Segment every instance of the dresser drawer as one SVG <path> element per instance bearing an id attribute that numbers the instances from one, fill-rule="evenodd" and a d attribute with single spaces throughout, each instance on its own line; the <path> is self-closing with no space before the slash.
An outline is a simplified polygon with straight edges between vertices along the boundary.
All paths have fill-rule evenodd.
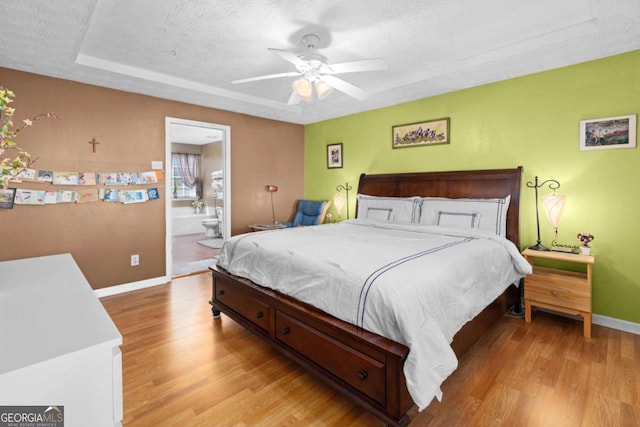
<path id="1" fill-rule="evenodd" d="M 312 361 L 328 370 L 337 377 L 381 404 L 385 404 L 385 367 L 384 363 L 358 351 L 280 311 L 276 311 L 276 338 L 280 341 Z"/>
<path id="2" fill-rule="evenodd" d="M 585 312 L 591 312 L 591 290 L 585 274 L 579 273 L 562 271 L 561 273 L 557 270 L 539 267 L 534 267 L 533 273 L 525 278 L 525 300 L 530 300 Z"/>
<path id="3" fill-rule="evenodd" d="M 214 299 L 221 304 L 229 308 L 242 316 L 246 319 L 268 332 L 272 313 L 271 307 L 269 303 L 251 294 L 242 288 L 230 282 L 217 278 L 214 285 Z"/>

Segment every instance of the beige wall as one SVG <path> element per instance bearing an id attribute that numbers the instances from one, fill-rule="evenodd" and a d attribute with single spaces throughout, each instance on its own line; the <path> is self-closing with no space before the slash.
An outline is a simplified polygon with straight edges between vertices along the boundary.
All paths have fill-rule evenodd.
<path id="1" fill-rule="evenodd" d="M 202 147 L 203 165 L 203 197 L 208 206 L 213 207 L 215 205 L 220 207 L 224 205 L 223 200 L 214 200 L 213 195 L 211 173 L 218 170 L 222 170 L 224 167 L 222 155 L 223 153 L 223 142 L 216 142 L 203 145 Z"/>
<path id="2" fill-rule="evenodd" d="M 271 221 L 270 201 L 264 186 L 272 183 L 280 186 L 276 206 L 278 219 L 288 219 L 296 200 L 303 197 L 304 137 L 303 126 L 176 102 L 0 68 L 0 85 L 15 92 L 16 123 L 42 112 L 55 111 L 63 120 L 44 120 L 23 131 L 15 141 L 38 160 L 33 168 L 63 171 L 138 171 L 151 170 L 151 160 L 165 160 L 165 116 L 215 123 L 231 127 L 232 234 L 245 233 L 249 223 Z M 0 210 L 0 261 L 70 252 L 94 289 L 160 277 L 165 275 L 165 180 L 157 184 L 162 198 L 158 201 L 128 205 L 98 202 L 79 205 L 16 206 L 11 210 Z M 46 189 L 51 185 L 32 183 L 15 185 L 23 188 Z M 140 254 L 140 266 L 129 266 L 131 254 Z M 94 137 L 100 142 L 94 154 L 88 141 Z"/>

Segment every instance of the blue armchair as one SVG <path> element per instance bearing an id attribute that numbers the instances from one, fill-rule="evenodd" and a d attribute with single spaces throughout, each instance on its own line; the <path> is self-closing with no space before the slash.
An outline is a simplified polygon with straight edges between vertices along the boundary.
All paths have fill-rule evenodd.
<path id="1" fill-rule="evenodd" d="M 328 201 L 321 201 L 299 200 L 296 213 L 292 222 L 280 222 L 287 227 L 291 227 L 315 225 L 322 224 L 324 220 L 327 211 L 332 202 Z"/>

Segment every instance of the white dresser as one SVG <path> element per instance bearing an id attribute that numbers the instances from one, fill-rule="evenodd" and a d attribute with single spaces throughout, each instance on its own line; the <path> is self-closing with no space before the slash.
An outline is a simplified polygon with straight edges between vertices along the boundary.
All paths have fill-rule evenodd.
<path id="1" fill-rule="evenodd" d="M 122 421 L 122 362 L 120 348 L 122 337 L 70 254 L 63 254 L 13 261 L 0 262 L 0 406 L 64 405 L 64 427 L 87 426 L 120 426 Z"/>

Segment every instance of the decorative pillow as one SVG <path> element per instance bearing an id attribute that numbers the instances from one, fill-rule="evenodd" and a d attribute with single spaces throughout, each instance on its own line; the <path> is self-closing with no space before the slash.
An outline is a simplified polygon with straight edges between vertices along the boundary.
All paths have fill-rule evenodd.
<path id="1" fill-rule="evenodd" d="M 418 223 L 420 219 L 420 207 L 422 202 L 422 198 L 416 197 L 403 198 L 401 197 L 386 197 L 358 194 L 357 199 L 358 204 L 357 215 L 358 219 L 363 219 L 400 224 L 407 224 Z"/>
<path id="2" fill-rule="evenodd" d="M 476 212 L 456 212 L 438 211 L 437 220 L 436 225 L 448 227 L 459 228 L 478 228 L 478 222 L 479 214 Z"/>
<path id="3" fill-rule="evenodd" d="M 459 228 L 476 228 L 480 230 L 491 232 L 506 238 L 506 217 L 511 195 L 504 198 L 488 199 L 458 199 L 436 198 L 424 198 L 422 202 L 420 223 L 424 225 L 434 225 L 451 226 Z"/>

